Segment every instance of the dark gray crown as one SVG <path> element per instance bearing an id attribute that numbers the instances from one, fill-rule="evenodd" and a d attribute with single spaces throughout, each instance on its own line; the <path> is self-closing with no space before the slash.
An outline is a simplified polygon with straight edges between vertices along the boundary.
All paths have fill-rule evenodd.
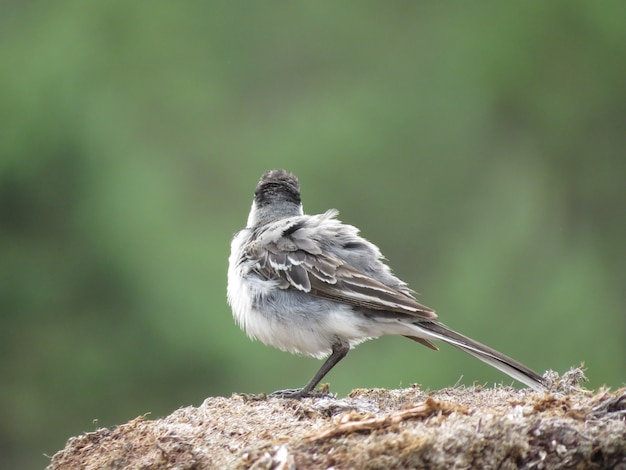
<path id="1" fill-rule="evenodd" d="M 255 190 L 255 200 L 257 205 L 261 206 L 278 201 L 287 201 L 299 205 L 301 202 L 299 181 L 297 177 L 286 170 L 278 169 L 268 171 L 263 174 Z"/>

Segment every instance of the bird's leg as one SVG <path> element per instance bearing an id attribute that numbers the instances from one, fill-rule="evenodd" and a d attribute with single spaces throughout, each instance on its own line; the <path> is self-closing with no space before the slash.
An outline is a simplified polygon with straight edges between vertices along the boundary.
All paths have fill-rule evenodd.
<path id="1" fill-rule="evenodd" d="M 344 343 L 338 342 L 332 345 L 332 353 L 307 385 L 300 389 L 289 389 L 276 391 L 270 394 L 270 397 L 285 398 L 291 398 L 298 399 L 306 397 L 314 397 L 325 396 L 326 394 L 314 391 L 315 388 L 328 372 L 342 359 L 349 353 L 350 346 Z"/>

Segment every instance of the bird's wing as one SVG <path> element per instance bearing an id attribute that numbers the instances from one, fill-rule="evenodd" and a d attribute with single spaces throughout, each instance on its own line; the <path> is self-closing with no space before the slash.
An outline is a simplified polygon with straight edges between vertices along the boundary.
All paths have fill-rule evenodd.
<path id="1" fill-rule="evenodd" d="M 330 251 L 323 249 L 322 244 L 313 237 L 306 236 L 308 219 L 298 217 L 281 221 L 267 230 L 248 246 L 246 257 L 255 261 L 255 271 L 264 278 L 278 281 L 281 289 L 294 289 L 314 296 L 369 309 L 400 313 L 415 316 L 421 319 L 434 319 L 436 315 L 433 310 L 419 303 L 409 293 L 387 285 L 373 278 Z"/>

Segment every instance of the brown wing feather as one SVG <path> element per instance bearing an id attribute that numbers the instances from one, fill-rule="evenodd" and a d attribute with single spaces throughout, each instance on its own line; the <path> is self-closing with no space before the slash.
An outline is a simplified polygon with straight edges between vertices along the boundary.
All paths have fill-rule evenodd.
<path id="1" fill-rule="evenodd" d="M 403 335 L 407 338 L 417 342 L 427 347 L 436 351 L 440 350 L 439 349 L 438 347 L 431 342 L 423 338 L 418 337 L 414 336 L 411 336 Z"/>
<path id="2" fill-rule="evenodd" d="M 348 265 L 342 265 L 337 270 L 335 274 L 336 283 L 328 283 L 316 278 L 311 278 L 311 294 L 319 297 L 370 309 L 397 312 L 429 319 L 435 319 L 436 315 L 433 310 L 419 303 L 413 298 L 406 294 L 384 284 L 360 272 Z"/>
<path id="3" fill-rule="evenodd" d="M 322 298 L 369 309 L 396 312 L 414 316 L 424 319 L 435 319 L 436 315 L 433 310 L 419 303 L 408 293 L 387 285 L 360 271 L 327 251 L 322 250 L 314 240 L 293 236 L 301 227 L 286 226 L 280 234 L 268 234 L 262 243 L 251 243 L 247 251 L 248 256 L 258 261 L 256 271 L 265 278 L 280 281 L 279 287 L 283 289 L 292 288 Z"/>

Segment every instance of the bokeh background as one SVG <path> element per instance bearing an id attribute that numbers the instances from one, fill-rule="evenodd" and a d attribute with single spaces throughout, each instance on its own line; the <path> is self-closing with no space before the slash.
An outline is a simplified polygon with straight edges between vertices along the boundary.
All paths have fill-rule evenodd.
<path id="1" fill-rule="evenodd" d="M 320 365 L 320 361 L 290 355 L 248 340 L 234 323 L 225 296 L 230 236 L 245 223 L 256 182 L 265 169 L 284 167 L 300 176 L 306 212 L 317 213 L 333 207 L 380 247 L 394 269 L 448 325 L 513 356 L 537 370 L 564 371 L 585 361 L 590 388 L 623 386 L 626 376 L 625 260 L 626 220 L 626 36 L 624 3 L 568 1 L 511 3 L 385 2 L 127 2 L 112 0 L 85 2 L 3 1 L 0 7 L 0 467 L 41 469 L 70 436 L 147 414 L 154 419 L 185 405 L 199 405 L 206 397 L 241 392 L 257 393 L 304 385 Z M 462 383 L 512 383 L 508 377 L 447 346 L 437 354 L 403 338 L 382 338 L 357 347 L 326 379 L 340 396 L 357 387 L 399 387 L 417 383 L 430 389 Z"/>

